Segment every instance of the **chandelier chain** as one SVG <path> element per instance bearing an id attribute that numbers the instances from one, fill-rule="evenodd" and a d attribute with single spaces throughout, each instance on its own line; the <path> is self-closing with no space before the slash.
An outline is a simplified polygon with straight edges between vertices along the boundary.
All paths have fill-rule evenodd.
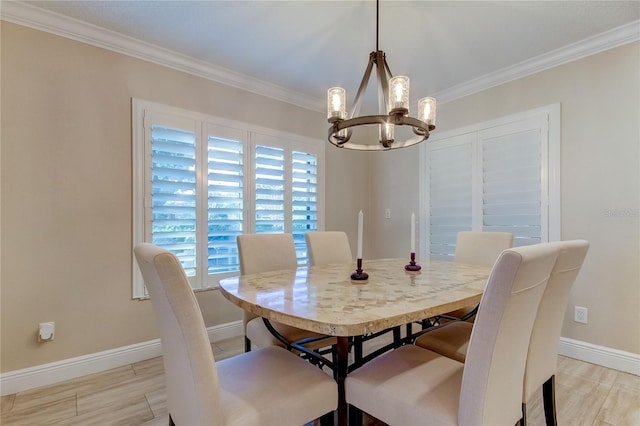
<path id="1" fill-rule="evenodd" d="M 376 51 L 380 50 L 379 49 L 379 0 L 376 0 Z"/>

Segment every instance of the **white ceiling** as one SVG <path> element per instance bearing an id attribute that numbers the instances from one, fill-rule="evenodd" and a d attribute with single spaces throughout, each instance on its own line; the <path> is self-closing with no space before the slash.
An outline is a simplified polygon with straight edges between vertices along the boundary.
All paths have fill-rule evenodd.
<path id="1" fill-rule="evenodd" d="M 344 86 L 351 100 L 363 75 L 370 52 L 376 49 L 375 28 L 376 6 L 373 0 L 330 1 L 62 1 L 47 0 L 22 2 L 120 33 L 278 86 L 318 101 L 318 105 L 323 105 L 327 87 Z M 548 58 L 558 51 L 625 25 L 636 32 L 640 26 L 640 1 L 406 1 L 384 0 L 380 4 L 379 48 L 385 52 L 393 75 L 408 75 L 411 79 L 412 102 L 419 97 L 446 92 L 469 82 L 512 69 L 542 57 Z"/>

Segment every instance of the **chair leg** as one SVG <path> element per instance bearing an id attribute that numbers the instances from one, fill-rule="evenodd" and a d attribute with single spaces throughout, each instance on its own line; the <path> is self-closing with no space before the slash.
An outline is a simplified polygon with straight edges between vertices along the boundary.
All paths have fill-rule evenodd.
<path id="1" fill-rule="evenodd" d="M 169 426 L 176 426 L 170 414 L 169 417 Z"/>
<path id="2" fill-rule="evenodd" d="M 335 411 L 332 411 L 320 417 L 320 426 L 333 426 L 335 423 L 334 416 L 335 418 Z"/>
<path id="3" fill-rule="evenodd" d="M 557 426 L 557 421 L 555 399 L 555 375 L 552 375 L 543 385 L 543 400 L 545 416 L 546 424 L 548 426 Z"/>
<path id="4" fill-rule="evenodd" d="M 361 410 L 356 407 L 352 405 L 348 405 L 348 420 L 349 426 L 362 426 L 364 418 L 363 413 Z"/>
<path id="5" fill-rule="evenodd" d="M 250 352 L 251 350 L 251 342 L 245 335 L 245 352 Z"/>

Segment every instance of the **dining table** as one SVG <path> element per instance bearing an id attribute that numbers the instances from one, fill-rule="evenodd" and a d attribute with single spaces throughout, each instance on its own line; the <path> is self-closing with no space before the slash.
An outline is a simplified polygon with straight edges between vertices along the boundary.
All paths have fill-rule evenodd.
<path id="1" fill-rule="evenodd" d="M 409 259 L 389 258 L 362 261 L 362 269 L 369 277 L 365 280 L 352 280 L 351 275 L 356 271 L 356 262 L 313 266 L 300 266 L 296 269 L 278 270 L 255 274 L 241 275 L 221 279 L 219 287 L 224 297 L 241 308 L 271 321 L 330 336 L 335 336 L 337 342 L 334 357 L 335 373 L 338 389 L 337 425 L 346 426 L 348 413 L 344 385 L 349 369 L 349 340 L 442 315 L 457 309 L 478 304 L 491 271 L 490 267 L 460 263 L 454 261 L 421 259 L 414 263 L 420 267 L 420 271 L 409 271 L 405 269 Z"/>

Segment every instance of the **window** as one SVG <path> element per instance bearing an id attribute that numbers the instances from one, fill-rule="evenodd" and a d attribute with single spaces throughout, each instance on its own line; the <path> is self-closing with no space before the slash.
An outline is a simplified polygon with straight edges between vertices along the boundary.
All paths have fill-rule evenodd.
<path id="1" fill-rule="evenodd" d="M 324 157 L 324 142 L 299 136 L 199 114 L 133 99 L 134 150 L 134 243 L 151 242 L 173 252 L 179 258 L 194 289 L 214 287 L 223 274 L 237 273 L 240 267 L 235 236 L 244 233 L 293 233 L 299 263 L 307 263 L 307 253 L 304 235 L 306 231 L 322 229 L 323 216 L 322 203 L 322 165 Z M 134 261 L 134 298 L 146 297 L 143 280 Z"/>
<path id="2" fill-rule="evenodd" d="M 432 140 L 422 147 L 421 173 L 425 176 L 420 190 L 422 222 L 426 224 L 421 250 L 436 259 L 450 259 L 454 256 L 457 232 L 466 230 L 510 232 L 514 234 L 514 247 L 559 239 L 559 193 L 560 189 L 559 180 L 559 105 L 554 105 L 432 136 Z"/>

